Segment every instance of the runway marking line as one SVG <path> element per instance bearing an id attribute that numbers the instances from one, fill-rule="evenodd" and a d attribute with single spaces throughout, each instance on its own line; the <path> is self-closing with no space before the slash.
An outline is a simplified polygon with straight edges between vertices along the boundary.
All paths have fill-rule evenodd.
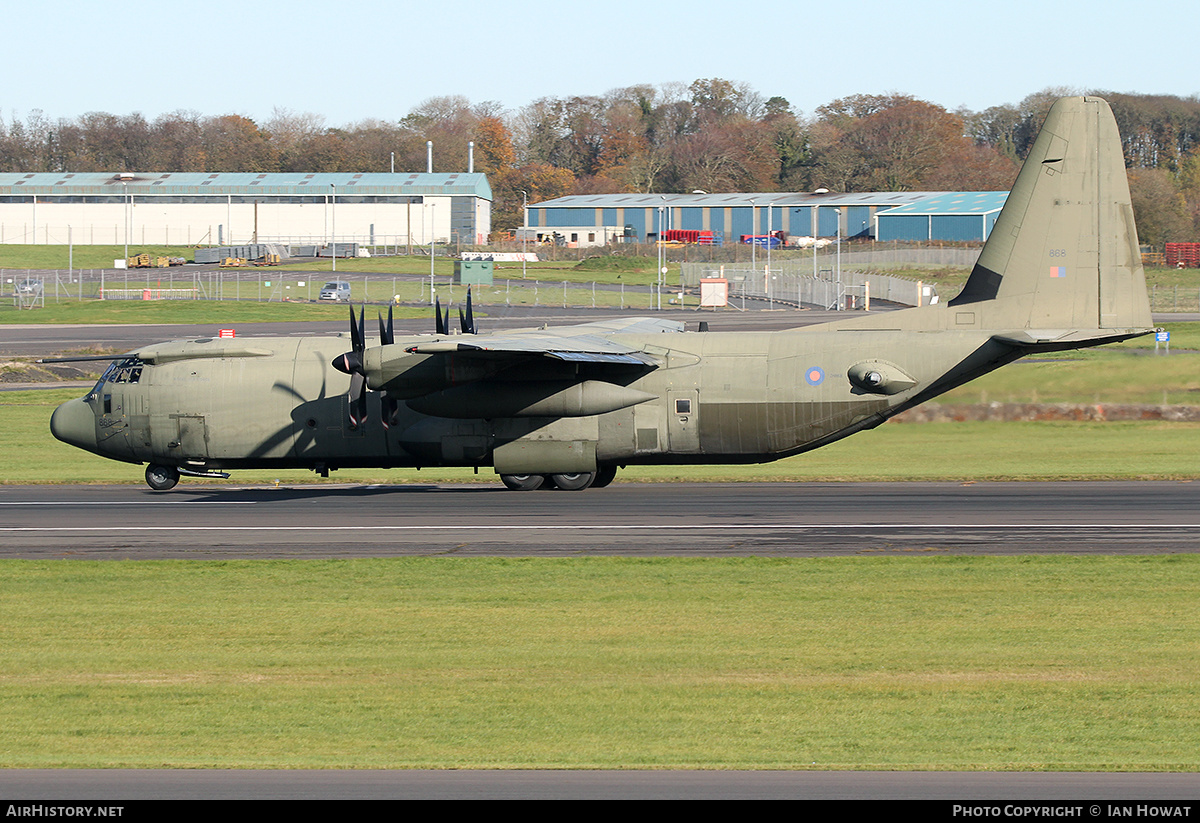
<path id="1" fill-rule="evenodd" d="M 204 501 L 182 500 L 163 500 L 159 501 L 29 501 L 0 501 L 0 506 L 90 506 L 143 505 L 256 505 L 261 501 Z"/>
<path id="2" fill-rule="evenodd" d="M 1146 529 L 1200 529 L 1200 524 L 1083 524 L 1061 525 L 1035 524 L 949 524 L 943 523 L 861 524 L 630 524 L 610 525 L 558 524 L 554 525 L 534 524 L 510 525 L 497 524 L 477 525 L 366 525 L 346 526 L 324 525 L 282 526 L 140 526 L 84 527 L 47 526 L 29 527 L 0 527 L 0 532 L 151 532 L 176 531 L 199 532 L 224 531 L 328 531 L 341 532 L 364 531 L 450 531 L 618 530 L 622 531 L 645 530 L 707 531 L 722 530 L 757 531 L 766 530 L 823 530 L 842 531 L 865 530 L 949 529 L 962 531 L 1013 530 Z"/>

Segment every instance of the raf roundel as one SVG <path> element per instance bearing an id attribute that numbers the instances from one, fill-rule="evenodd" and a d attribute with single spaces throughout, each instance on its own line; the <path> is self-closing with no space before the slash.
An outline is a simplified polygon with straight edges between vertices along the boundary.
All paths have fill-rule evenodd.
<path id="1" fill-rule="evenodd" d="M 823 370 L 819 367 L 810 367 L 805 374 L 805 381 L 811 386 L 819 386 L 823 381 L 825 376 Z"/>

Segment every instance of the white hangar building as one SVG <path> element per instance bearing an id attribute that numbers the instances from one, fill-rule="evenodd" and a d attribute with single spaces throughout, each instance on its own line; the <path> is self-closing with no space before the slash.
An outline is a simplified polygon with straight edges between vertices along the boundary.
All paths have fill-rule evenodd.
<path id="1" fill-rule="evenodd" d="M 431 241 L 483 245 L 490 234 L 492 191 L 484 173 L 407 173 L 0 173 L 0 244 L 147 245 L 291 243 L 427 244 Z"/>

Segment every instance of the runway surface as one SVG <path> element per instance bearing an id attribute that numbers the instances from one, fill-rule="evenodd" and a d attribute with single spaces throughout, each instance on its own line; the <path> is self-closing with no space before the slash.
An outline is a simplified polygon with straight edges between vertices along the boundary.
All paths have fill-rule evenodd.
<path id="1" fill-rule="evenodd" d="M 944 800 L 944 806 L 926 806 L 920 810 L 952 816 L 952 802 L 986 801 L 988 806 L 1028 808 L 1035 801 L 1058 801 L 1057 807 L 1079 808 L 1079 812 L 1055 815 L 1104 819 L 1114 816 L 1107 805 L 1091 805 L 1100 800 L 1159 800 L 1160 813 L 1165 801 L 1185 801 L 1200 794 L 1200 774 L 889 772 L 578 771 L 494 770 L 329 771 L 325 770 L 268 771 L 190 770 L 0 770 L 0 795 L 25 801 L 55 799 L 127 801 L 153 799 L 197 800 L 336 799 L 589 799 L 612 800 L 686 799 L 690 800 L 795 799 Z M 1052 816 L 1044 810 L 1005 814 L 1006 818 Z"/>
<path id="2" fill-rule="evenodd" d="M 277 323 L 223 323 L 218 319 L 209 324 L 83 325 L 0 325 L 0 355 L 30 357 L 50 356 L 100 345 L 122 352 L 161 341 L 215 336 L 222 327 L 234 326 L 239 337 L 332 335 L 348 331 L 348 321 L 312 321 Z M 478 325 L 483 333 L 548 324 L 552 326 L 573 325 L 607 319 L 640 316 L 651 316 L 683 322 L 692 331 L 700 321 L 707 321 L 713 331 L 777 330 L 823 322 L 847 316 L 845 312 L 778 310 L 704 312 L 675 310 L 659 312 L 512 306 L 485 306 L 477 310 Z M 433 317 L 423 318 L 396 318 L 397 333 L 433 333 Z M 386 313 L 385 307 L 367 306 L 368 334 L 374 329 L 376 312 Z"/>
<path id="3" fill-rule="evenodd" d="M 1200 482 L 966 483 L 620 484 L 597 490 L 510 492 L 499 484 L 257 487 L 188 486 L 186 481 L 170 493 L 155 493 L 144 487 L 0 487 L 0 557 L 104 559 L 190 559 L 430 556 L 796 556 L 952 554 L 980 555 L 1194 553 L 1200 551 Z"/>

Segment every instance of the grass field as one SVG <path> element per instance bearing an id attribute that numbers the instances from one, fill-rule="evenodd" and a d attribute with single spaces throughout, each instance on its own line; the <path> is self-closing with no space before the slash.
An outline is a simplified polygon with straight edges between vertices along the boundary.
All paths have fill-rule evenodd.
<path id="1" fill-rule="evenodd" d="M 5 627 L 0 684 L 6 711 L 0 737 L 5 767 L 270 768 L 709 768 L 1185 771 L 1200 768 L 1200 611 L 1194 608 L 1200 568 L 1197 557 L 930 558 L 636 560 L 628 559 L 513 560 L 436 558 L 335 561 L 158 562 L 0 562 L 0 620 Z"/>

